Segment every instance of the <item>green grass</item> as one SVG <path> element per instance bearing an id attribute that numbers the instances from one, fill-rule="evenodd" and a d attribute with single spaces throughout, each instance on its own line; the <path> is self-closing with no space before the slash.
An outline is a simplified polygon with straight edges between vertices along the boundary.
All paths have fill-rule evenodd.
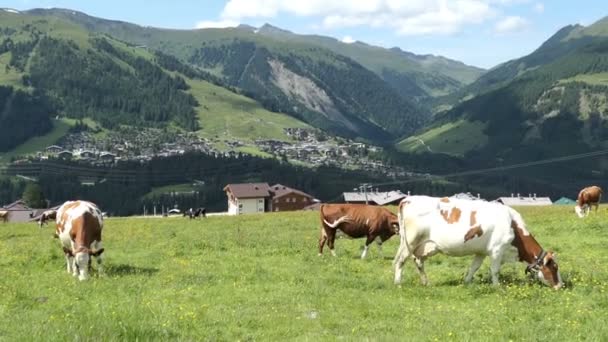
<path id="1" fill-rule="evenodd" d="M 561 80 L 559 82 L 560 84 L 564 83 L 575 82 L 581 82 L 586 83 L 592 85 L 608 85 L 608 72 L 602 72 L 604 73 L 584 74 L 580 74 L 570 78 Z"/>
<path id="2" fill-rule="evenodd" d="M 421 134 L 408 137 L 397 144 L 397 148 L 402 151 L 415 153 L 424 152 L 443 153 L 453 155 L 460 156 L 469 151 L 480 147 L 487 143 L 488 138 L 483 132 L 485 124 L 479 121 L 472 122 L 464 120 L 460 120 L 455 122 L 445 124 L 428 130 Z"/>
<path id="3" fill-rule="evenodd" d="M 10 62 L 11 56 L 11 52 L 0 55 L 0 85 L 12 86 L 19 89 L 23 89 L 22 74 L 12 67 L 7 68 Z"/>
<path id="4" fill-rule="evenodd" d="M 227 137 L 235 139 L 241 139 L 247 142 L 252 142 L 257 139 L 275 139 L 285 141 L 292 140 L 283 132 L 283 128 L 294 127 L 311 128 L 307 124 L 284 114 L 271 112 L 262 108 L 257 102 L 249 98 L 234 93 L 224 88 L 216 86 L 207 82 L 195 80 L 187 80 L 191 88 L 189 92 L 199 101 L 200 105 L 197 109 L 201 128 L 200 132 L 201 136 L 209 138 L 220 137 Z"/>
<path id="5" fill-rule="evenodd" d="M 34 137 L 29 139 L 25 142 L 14 149 L 7 153 L 0 153 L 0 163 L 8 161 L 11 157 L 18 156 L 22 156 L 39 152 L 43 152 L 45 148 L 56 143 L 59 139 L 67 134 L 70 127 L 75 124 L 76 120 L 70 119 L 62 119 L 58 120 L 53 120 L 53 129 L 48 133 L 42 136 Z"/>
<path id="6" fill-rule="evenodd" d="M 40 230 L 33 224 L 0 224 L 0 341 L 29 340 L 337 340 L 424 341 L 447 340 L 520 341 L 547 341 L 608 340 L 608 327 L 605 323 L 608 307 L 608 254 L 604 252 L 608 233 L 605 227 L 606 208 L 582 220 L 576 218 L 569 206 L 548 208 L 520 209 L 530 228 L 544 248 L 557 250 L 562 275 L 568 287 L 559 291 L 526 281 L 523 264 L 506 264 L 501 272 L 502 283 L 498 288 L 490 285 L 487 260 L 471 286 L 463 286 L 462 279 L 471 258 L 432 257 L 426 264 L 431 286 L 422 287 L 412 264 L 407 264 L 402 287 L 393 286 L 391 261 L 399 241 L 394 237 L 385 246 L 383 258 L 373 247 L 367 260 L 358 259 L 363 240 L 339 239 L 336 243 L 338 257 L 317 257 L 318 212 L 304 212 L 269 214 L 235 217 L 211 217 L 205 220 L 192 221 L 180 218 L 108 218 L 104 231 L 106 275 L 81 283 L 65 272 L 64 260 L 58 241 L 51 238 L 51 227 Z"/>

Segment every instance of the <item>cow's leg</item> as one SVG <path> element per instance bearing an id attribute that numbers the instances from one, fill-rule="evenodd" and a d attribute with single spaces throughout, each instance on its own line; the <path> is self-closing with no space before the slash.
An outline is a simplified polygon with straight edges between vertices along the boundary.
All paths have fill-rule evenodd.
<path id="1" fill-rule="evenodd" d="M 67 267 L 67 271 L 68 273 L 72 273 L 74 272 L 74 268 L 72 252 L 67 248 L 64 247 L 63 249 L 66 261 Z"/>
<path id="2" fill-rule="evenodd" d="M 425 271 L 424 266 L 424 262 L 427 258 L 432 256 L 438 252 L 437 246 L 434 242 L 428 241 L 418 246 L 415 251 L 414 256 L 414 261 L 421 280 L 422 285 L 429 285 L 428 277 Z"/>
<path id="3" fill-rule="evenodd" d="M 468 284 L 472 282 L 474 275 L 478 270 L 482 264 L 484 259 L 485 259 L 485 255 L 476 255 L 473 259 L 473 260 L 466 276 L 464 280 L 465 284 Z"/>
<path id="4" fill-rule="evenodd" d="M 383 237 L 380 237 L 376 239 L 376 241 L 378 248 L 378 252 L 380 257 L 383 257 L 383 251 L 382 246 L 385 240 Z"/>
<path id="5" fill-rule="evenodd" d="M 328 240 L 327 243 L 330 250 L 330 253 L 333 255 L 331 256 L 336 256 L 336 253 L 334 248 L 334 244 L 336 236 L 336 230 L 338 229 L 329 229 L 327 230 L 326 231 Z"/>
<path id="6" fill-rule="evenodd" d="M 403 266 L 405 262 L 410 255 L 410 251 L 409 250 L 405 244 L 401 244 L 395 257 L 394 262 L 395 269 L 394 282 L 398 286 L 401 282 Z"/>
<path id="7" fill-rule="evenodd" d="M 99 251 L 94 255 L 97 265 L 97 273 L 100 275 L 104 274 L 104 269 L 102 264 L 103 260 L 103 245 L 101 241 L 93 243 L 95 251 Z"/>
<path id="8" fill-rule="evenodd" d="M 491 274 L 492 284 L 496 286 L 499 285 L 499 272 L 501 267 L 502 261 L 503 251 L 501 250 L 494 253 L 490 256 L 491 260 L 491 263 L 490 268 Z"/>
<path id="9" fill-rule="evenodd" d="M 326 230 L 323 226 L 321 229 L 319 241 L 319 254 L 317 255 L 321 256 L 322 255 L 324 246 L 327 241 L 328 237 L 326 231 Z"/>
<path id="10" fill-rule="evenodd" d="M 369 245 L 373 243 L 373 242 L 376 238 L 376 236 L 372 235 L 368 235 L 368 236 L 365 243 L 363 251 L 361 255 L 361 259 L 363 259 L 366 257 L 369 247 Z"/>

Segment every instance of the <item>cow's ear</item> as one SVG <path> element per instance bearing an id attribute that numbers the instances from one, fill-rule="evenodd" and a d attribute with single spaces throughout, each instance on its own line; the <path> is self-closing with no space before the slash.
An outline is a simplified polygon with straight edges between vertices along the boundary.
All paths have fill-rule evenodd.
<path id="1" fill-rule="evenodd" d="M 102 249 L 95 250 L 91 250 L 89 254 L 96 257 L 100 255 L 104 252 L 104 248 L 100 248 Z"/>

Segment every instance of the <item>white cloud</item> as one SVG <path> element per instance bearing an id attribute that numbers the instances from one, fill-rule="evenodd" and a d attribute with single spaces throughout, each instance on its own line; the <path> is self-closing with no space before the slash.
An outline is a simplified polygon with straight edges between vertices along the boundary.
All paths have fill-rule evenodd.
<path id="1" fill-rule="evenodd" d="M 461 31 L 465 26 L 479 24 L 495 17 L 502 7 L 529 0 L 351 0 L 347 1 L 333 0 L 228 0 L 221 14 L 221 20 L 241 21 L 245 18 L 273 18 L 282 14 L 293 15 L 301 17 L 313 17 L 321 22 L 321 27 L 328 29 L 363 26 L 378 28 L 389 28 L 402 35 L 435 34 L 449 34 Z"/>
<path id="2" fill-rule="evenodd" d="M 538 13 L 543 13 L 545 9 L 545 7 L 543 3 L 536 3 L 534 6 L 534 11 Z"/>
<path id="3" fill-rule="evenodd" d="M 211 28 L 220 28 L 235 27 L 239 25 L 239 21 L 229 20 L 221 20 L 219 21 L 203 21 L 196 23 L 195 27 L 198 29 Z"/>
<path id="4" fill-rule="evenodd" d="M 354 43 L 357 41 L 350 36 L 346 36 L 341 40 L 343 43 L 350 44 Z"/>
<path id="5" fill-rule="evenodd" d="M 503 19 L 496 23 L 495 27 L 495 31 L 500 34 L 510 33 L 520 31 L 526 28 L 529 24 L 527 20 L 521 17 L 517 16 L 510 16 Z"/>

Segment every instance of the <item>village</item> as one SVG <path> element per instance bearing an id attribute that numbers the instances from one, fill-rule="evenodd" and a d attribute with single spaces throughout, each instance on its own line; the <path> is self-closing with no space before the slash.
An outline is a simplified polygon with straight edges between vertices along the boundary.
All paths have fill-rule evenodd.
<path id="1" fill-rule="evenodd" d="M 401 168 L 387 165 L 375 157 L 382 148 L 338 137 L 327 137 L 322 133 L 312 129 L 286 128 L 285 132 L 293 141 L 269 139 L 260 139 L 250 142 L 220 137 L 204 138 L 195 133 L 170 131 L 150 128 L 140 129 L 122 127 L 118 130 L 97 134 L 88 130 L 70 133 L 56 143 L 36 153 L 35 158 L 42 160 L 53 158 L 81 161 L 94 166 L 106 166 L 125 161 L 148 161 L 154 158 L 181 155 L 188 152 L 196 152 L 210 155 L 237 158 L 244 154 L 249 154 L 247 147 L 253 147 L 265 154 L 281 160 L 287 160 L 312 167 L 325 166 L 332 166 L 390 176 L 412 175 Z"/>

